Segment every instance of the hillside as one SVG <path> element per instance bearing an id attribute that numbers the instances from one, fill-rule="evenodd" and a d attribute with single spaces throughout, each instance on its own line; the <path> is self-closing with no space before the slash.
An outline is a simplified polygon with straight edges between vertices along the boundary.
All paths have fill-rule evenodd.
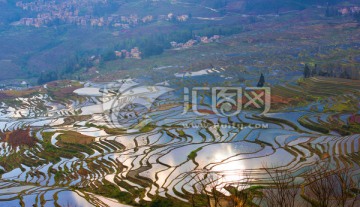
<path id="1" fill-rule="evenodd" d="M 94 65 L 99 71 L 109 66 L 103 66 L 115 59 L 113 51 L 125 49 L 129 51 L 135 47 L 139 47 L 145 61 L 139 60 L 140 65 L 152 56 L 162 56 L 164 51 L 171 48 L 170 41 L 185 42 L 197 35 L 210 37 L 214 35 L 230 36 L 241 32 L 252 27 L 260 22 L 272 24 L 277 14 L 282 14 L 314 8 L 318 5 L 323 5 L 322 9 L 312 10 L 316 14 L 308 13 L 313 18 L 320 18 L 325 12 L 325 1 L 317 0 L 265 0 L 245 1 L 225 0 L 198 1 L 194 0 L 180 1 L 128 1 L 116 0 L 105 3 L 98 0 L 86 1 L 81 0 L 72 2 L 69 7 L 62 6 L 67 1 L 57 1 L 48 4 L 37 0 L 20 2 L 12 1 L 1 1 L 0 30 L 0 80 L 19 79 L 29 79 L 35 85 L 39 77 L 77 78 L 78 74 L 89 72 Z M 95 57 L 96 61 L 100 61 L 100 66 L 88 59 Z M 336 5 L 337 0 L 330 3 Z M 127 69 L 136 68 L 127 66 Z M 60 9 L 60 14 L 55 13 Z M 261 15 L 271 15 L 262 17 Z M 127 64 L 125 60 L 122 64 Z"/>

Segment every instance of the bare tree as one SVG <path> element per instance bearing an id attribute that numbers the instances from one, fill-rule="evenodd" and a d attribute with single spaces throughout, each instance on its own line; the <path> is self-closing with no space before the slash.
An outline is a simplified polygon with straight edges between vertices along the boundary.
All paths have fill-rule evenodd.
<path id="1" fill-rule="evenodd" d="M 290 172 L 286 170 L 282 170 L 275 168 L 270 168 L 264 167 L 265 170 L 270 178 L 271 183 L 269 187 L 263 190 L 264 196 L 267 206 L 272 207 L 295 207 L 297 203 L 297 199 L 296 198 L 300 190 L 298 186 L 294 183 L 294 176 Z"/>
<path id="2" fill-rule="evenodd" d="M 206 200 L 207 204 L 208 207 L 213 206 L 217 207 L 221 207 L 220 199 L 224 196 L 221 192 L 218 191 L 219 185 L 221 185 L 223 176 L 220 175 L 215 172 L 213 172 L 206 170 L 207 171 L 193 172 L 191 173 L 192 178 L 195 182 L 194 186 L 191 187 L 194 189 L 194 193 L 202 194 L 206 196 Z M 195 206 L 194 196 L 193 198 L 192 196 L 192 205 Z"/>
<path id="3" fill-rule="evenodd" d="M 359 185 L 359 180 L 355 181 L 354 179 L 353 170 L 348 167 L 343 168 L 343 169 L 336 171 L 334 176 L 336 181 L 335 185 L 336 185 L 334 189 L 336 206 L 345 207 L 352 207 L 356 205 L 359 200 L 359 193 L 358 191 L 360 186 Z"/>
<path id="4" fill-rule="evenodd" d="M 206 197 L 207 202 L 207 206 L 210 207 L 211 205 L 211 197 L 206 191 L 207 182 L 206 181 L 203 176 L 205 176 L 202 173 L 198 173 L 192 178 L 196 181 L 195 186 L 194 184 L 197 193 L 204 194 Z"/>
<path id="5" fill-rule="evenodd" d="M 320 207 L 330 207 L 334 206 L 338 207 L 352 207 L 358 205 L 359 199 L 359 180 L 355 181 L 354 178 L 354 171 L 350 167 L 346 167 L 342 169 L 338 170 L 332 170 L 329 163 L 325 163 L 323 164 L 318 164 L 317 167 L 312 170 L 305 175 L 305 191 L 307 199 L 313 204 Z"/>
<path id="6" fill-rule="evenodd" d="M 288 207 L 305 206 L 305 200 L 314 206 L 321 207 L 354 207 L 359 205 L 360 189 L 360 180 L 355 178 L 353 169 L 348 167 L 338 170 L 332 170 L 329 163 L 325 162 L 324 163 L 316 162 L 314 167 L 309 171 L 304 174 L 304 183 L 300 185 L 295 183 L 295 178 L 290 171 L 277 168 L 273 168 L 263 167 L 269 178 L 269 182 L 267 187 L 261 190 L 262 194 L 260 199 L 264 199 L 267 207 Z M 249 173 L 244 176 L 239 176 L 238 180 L 227 183 L 224 176 L 216 172 L 207 171 L 195 171 L 189 173 L 192 182 L 192 186 L 194 193 L 191 198 L 192 205 L 195 206 L 196 198 L 193 196 L 198 193 L 202 198 L 201 206 L 205 203 L 208 207 L 212 206 L 219 207 L 223 206 L 244 207 L 253 205 L 253 199 L 259 197 L 259 191 L 252 191 L 250 187 L 254 179 Z M 227 190 L 231 195 L 225 198 L 222 190 Z M 302 197 L 306 200 L 300 199 L 300 191 L 302 189 Z M 260 205 L 264 203 L 260 200 Z M 205 201 L 203 200 L 205 195 Z"/>
<path id="7" fill-rule="evenodd" d="M 249 189 L 251 184 L 252 179 L 251 174 L 245 174 L 243 177 L 239 175 L 239 179 L 237 182 L 228 184 L 225 188 L 231 193 L 231 202 L 233 207 L 244 207 L 249 206 L 249 203 L 252 203 L 253 196 Z"/>
<path id="8" fill-rule="evenodd" d="M 305 174 L 305 185 L 304 192 L 305 197 L 308 201 L 314 205 L 321 207 L 329 207 L 334 205 L 334 202 L 332 202 L 332 197 L 333 199 L 335 194 L 334 192 L 334 188 L 336 184 L 335 176 L 329 173 L 329 164 L 324 164 L 316 163 L 316 167 L 311 170 Z"/>
<path id="9" fill-rule="evenodd" d="M 209 194 L 210 193 L 214 201 L 214 206 L 217 207 L 221 207 L 221 204 L 220 199 L 225 196 L 220 192 L 218 190 L 220 184 L 221 186 L 223 176 L 213 172 L 210 172 L 203 176 L 208 184 L 208 189 L 210 190 Z"/>

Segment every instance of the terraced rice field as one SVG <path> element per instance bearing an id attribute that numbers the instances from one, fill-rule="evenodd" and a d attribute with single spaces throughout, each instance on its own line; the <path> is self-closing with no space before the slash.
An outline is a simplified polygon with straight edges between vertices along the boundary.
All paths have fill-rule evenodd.
<path id="1" fill-rule="evenodd" d="M 110 112 L 100 110 L 105 100 L 102 94 L 110 92 L 99 89 L 106 85 L 86 83 L 92 90 L 82 89 L 79 98 L 65 102 L 55 101 L 52 97 L 40 95 L 27 99 L 15 106 L 2 105 L 0 128 L 3 133 L 19 129 L 30 128 L 29 135 L 37 138 L 33 146 L 22 145 L 14 148 L 6 141 L 0 143 L 0 163 L 2 173 L 0 183 L 0 205 L 15 206 L 113 206 L 135 205 L 161 197 L 188 203 L 192 194 L 196 193 L 196 177 L 201 176 L 208 172 L 214 172 L 219 176 L 216 181 L 218 188 L 235 184 L 244 177 L 246 173 L 252 173 L 254 185 L 262 185 L 267 183 L 268 176 L 264 170 L 264 164 L 279 169 L 287 169 L 301 181 L 305 172 L 316 163 L 330 161 L 336 169 L 350 166 L 357 170 L 359 162 L 358 158 L 360 135 L 356 132 L 358 125 L 349 123 L 350 118 L 359 105 L 339 109 L 329 103 L 338 104 L 339 96 L 348 98 L 343 100 L 358 101 L 360 82 L 313 78 L 303 82 L 298 86 L 294 85 L 274 88 L 274 93 L 285 98 L 299 98 L 304 104 L 275 110 L 261 117 L 254 111 L 244 111 L 238 115 L 230 118 L 221 118 L 214 114 L 197 115 L 191 111 L 184 115 L 182 102 L 170 93 L 166 93 L 145 115 L 131 112 L 143 110 L 134 105 L 127 109 L 133 121 L 127 127 L 134 126 L 151 117 L 151 122 L 146 122 L 145 127 L 139 130 L 122 130 L 114 128 L 105 115 Z M 201 108 L 211 110 L 205 102 Z M 46 105 L 44 110 L 37 105 Z M 118 86 L 116 82 L 107 85 Z M 235 123 L 237 127 L 228 127 Z M 225 190 L 221 190 L 225 194 L 230 194 Z M 339 95 L 342 90 L 347 92 Z"/>

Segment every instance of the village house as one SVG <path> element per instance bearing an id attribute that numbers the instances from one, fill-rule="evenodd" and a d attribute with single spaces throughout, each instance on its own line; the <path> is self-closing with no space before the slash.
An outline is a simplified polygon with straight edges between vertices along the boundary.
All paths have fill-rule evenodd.
<path id="1" fill-rule="evenodd" d="M 177 20 L 181 22 L 184 22 L 188 20 L 189 18 L 189 16 L 187 15 L 179 15 L 181 16 L 177 16 Z"/>
<path id="2" fill-rule="evenodd" d="M 137 48 L 139 47 L 134 47 L 136 48 L 131 49 L 131 57 L 137 59 L 141 59 L 141 53 L 139 49 Z"/>

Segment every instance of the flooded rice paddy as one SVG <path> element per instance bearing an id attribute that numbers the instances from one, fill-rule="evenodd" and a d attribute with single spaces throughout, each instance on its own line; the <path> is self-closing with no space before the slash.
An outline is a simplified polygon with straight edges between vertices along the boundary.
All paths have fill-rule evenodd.
<path id="1" fill-rule="evenodd" d="M 234 183 L 250 172 L 254 177 L 254 183 L 262 183 L 267 177 L 264 165 L 288 170 L 300 179 L 306 170 L 320 160 L 328 159 L 338 168 L 349 165 L 359 168 L 353 154 L 359 151 L 359 135 L 341 136 L 336 130 L 326 134 L 307 127 L 299 122 L 302 116 L 315 123 L 332 122 L 333 113 L 318 113 L 300 107 L 293 111 L 271 113 L 257 117 L 256 112 L 246 111 L 230 118 L 224 118 L 211 114 L 197 115 L 191 111 L 184 115 L 182 103 L 171 100 L 173 104 L 159 110 L 161 104 L 145 113 L 152 123 L 139 130 L 115 130 L 105 115 L 108 111 L 102 107 L 104 102 L 104 91 L 101 86 L 88 84 L 86 88 L 74 92 L 83 96 L 83 100 L 72 100 L 66 103 L 53 102 L 48 96 L 38 96 L 22 101 L 26 104 L 21 108 L 14 108 L 3 104 L 0 116 L 0 128 L 2 132 L 12 131 L 22 128 L 30 128 L 31 135 L 38 141 L 31 147 L 18 146 L 15 148 L 6 142 L 0 142 L 0 154 L 3 160 L 0 164 L 3 172 L 0 182 L 0 201 L 6 206 L 68 206 L 126 206 L 113 199 L 106 198 L 106 193 L 101 195 L 96 191 L 106 185 L 113 185 L 121 192 L 127 193 L 134 202 L 149 201 L 156 196 L 169 197 L 187 202 L 187 194 L 194 193 L 194 175 L 206 171 L 216 172 L 222 175 L 219 186 Z M 127 127 L 134 127 L 142 119 L 139 114 L 132 113 L 138 119 Z M 47 110 L 36 108 L 38 101 L 46 104 Z M 344 113 L 339 120 L 345 123 L 351 115 Z M 167 94 L 159 102 L 166 103 L 171 95 Z M 81 142 L 75 139 L 87 139 L 93 137 L 92 142 Z M 129 114 L 138 109 L 134 106 L 127 109 Z M 82 143 L 72 149 L 70 143 Z M 69 130 L 74 134 L 66 134 Z"/>

